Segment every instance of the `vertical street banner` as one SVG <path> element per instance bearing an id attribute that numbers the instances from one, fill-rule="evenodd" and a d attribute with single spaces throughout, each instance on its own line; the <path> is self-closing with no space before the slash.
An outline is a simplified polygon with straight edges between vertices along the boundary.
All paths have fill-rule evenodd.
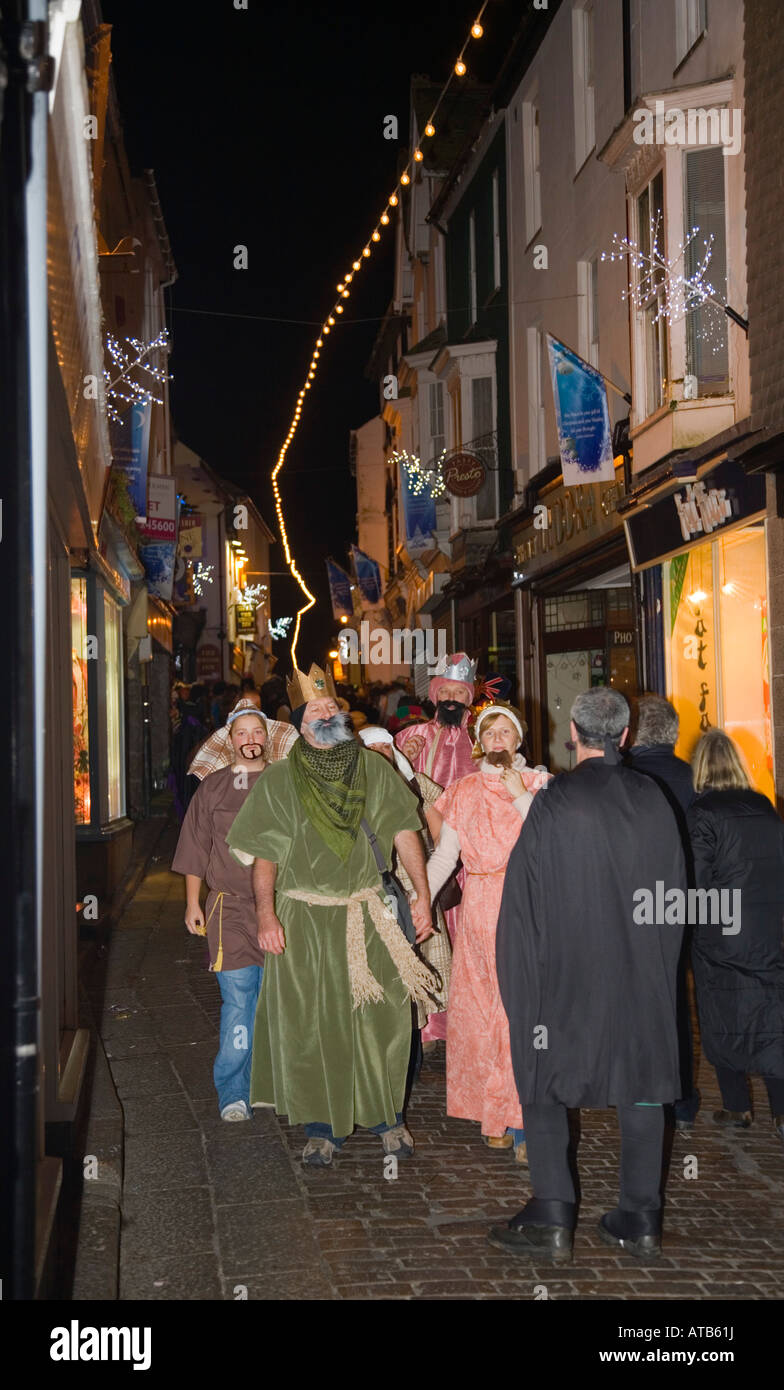
<path id="1" fill-rule="evenodd" d="M 380 570 L 378 563 L 352 544 L 352 557 L 359 589 L 363 600 L 370 604 L 377 604 L 381 601 L 382 589 Z"/>
<path id="2" fill-rule="evenodd" d="M 333 613 L 336 620 L 344 616 L 351 618 L 353 614 L 353 608 L 352 589 L 350 577 L 343 569 L 329 558 L 326 563 Z"/>
<path id="3" fill-rule="evenodd" d="M 612 435 L 605 382 L 599 372 L 577 354 L 547 333 L 549 360 L 564 486 L 571 487 L 586 483 L 613 481 L 615 476 L 613 460 Z"/>
<path id="4" fill-rule="evenodd" d="M 152 401 L 135 401 L 121 419 L 111 424 L 110 431 L 113 465 L 126 476 L 129 495 L 139 517 L 146 516 L 148 463 Z"/>
<path id="5" fill-rule="evenodd" d="M 146 508 L 147 523 L 140 529 L 139 557 L 145 569 L 148 591 L 151 595 L 171 602 L 177 549 L 177 516 L 176 483 L 173 477 L 153 476 L 149 477 Z"/>
<path id="6" fill-rule="evenodd" d="M 406 549 L 412 557 L 433 546 L 432 535 L 436 528 L 436 502 L 428 487 L 401 463 L 400 468 L 400 482 L 406 539 Z"/>

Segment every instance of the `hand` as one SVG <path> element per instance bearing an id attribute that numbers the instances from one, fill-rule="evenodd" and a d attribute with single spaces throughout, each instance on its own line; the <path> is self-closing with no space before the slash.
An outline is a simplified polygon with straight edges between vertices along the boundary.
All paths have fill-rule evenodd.
<path id="1" fill-rule="evenodd" d="M 520 773 L 512 769 L 506 768 L 501 775 L 501 780 L 514 800 L 524 793 L 526 789 Z"/>
<path id="2" fill-rule="evenodd" d="M 412 762 L 418 758 L 425 746 L 425 739 L 420 735 L 414 735 L 405 741 L 402 751 L 405 756 Z"/>
<path id="3" fill-rule="evenodd" d="M 282 954 L 285 950 L 286 942 L 283 928 L 277 917 L 272 917 L 258 927 L 257 936 L 259 947 L 262 951 L 274 954 Z"/>
<path id="4" fill-rule="evenodd" d="M 197 903 L 194 905 L 187 905 L 184 921 L 187 928 L 190 934 L 206 935 L 206 930 L 203 913 L 200 905 Z"/>
<path id="5" fill-rule="evenodd" d="M 413 922 L 416 932 L 416 940 L 419 944 L 433 934 L 432 917 L 432 908 L 428 900 L 420 897 L 411 897 L 409 900 Z"/>

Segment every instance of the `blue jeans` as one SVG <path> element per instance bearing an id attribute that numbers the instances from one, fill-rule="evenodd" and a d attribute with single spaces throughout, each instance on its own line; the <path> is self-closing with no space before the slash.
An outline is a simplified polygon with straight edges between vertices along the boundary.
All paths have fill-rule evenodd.
<path id="1" fill-rule="evenodd" d="M 216 972 L 222 998 L 219 1050 L 214 1064 L 213 1075 L 218 1097 L 219 1111 L 232 1102 L 243 1100 L 249 1106 L 253 1036 L 256 1008 L 263 972 L 262 966 L 251 965 L 236 970 Z"/>
<path id="2" fill-rule="evenodd" d="M 345 1136 L 336 1138 L 333 1133 L 330 1125 L 320 1122 L 304 1124 L 304 1129 L 308 1139 L 316 1137 L 328 1138 L 339 1149 L 345 1141 Z M 397 1113 L 394 1126 L 383 1123 L 369 1129 L 370 1133 L 381 1135 L 403 1123 L 402 1114 Z"/>

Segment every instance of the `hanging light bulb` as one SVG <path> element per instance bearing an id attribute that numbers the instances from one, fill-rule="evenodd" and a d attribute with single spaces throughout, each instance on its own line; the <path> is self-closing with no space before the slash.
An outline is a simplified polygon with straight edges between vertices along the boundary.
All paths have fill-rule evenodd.
<path id="1" fill-rule="evenodd" d="M 353 280 L 353 272 L 349 272 L 345 277 L 345 283 L 348 284 Z"/>
<path id="2" fill-rule="evenodd" d="M 455 65 L 454 70 L 456 75 L 462 77 L 466 72 L 466 66 L 462 59 L 458 59 Z"/>
<path id="3" fill-rule="evenodd" d="M 380 233 L 375 229 L 372 234 L 372 238 L 371 238 L 374 242 L 378 242 L 380 239 Z"/>
<path id="4" fill-rule="evenodd" d="M 407 172 L 403 172 L 400 180 L 401 184 L 407 186 L 410 182 L 410 177 Z"/>
<path id="5" fill-rule="evenodd" d="M 341 305 L 336 305 L 335 308 L 335 312 L 339 314 L 343 312 L 343 306 Z"/>
<path id="6" fill-rule="evenodd" d="M 383 225 L 388 225 L 390 219 L 388 215 L 385 211 L 381 216 L 380 221 Z"/>
<path id="7" fill-rule="evenodd" d="M 358 271 L 361 267 L 361 263 L 358 259 L 357 261 L 352 262 L 354 271 Z"/>
<path id="8" fill-rule="evenodd" d="M 483 28 L 480 22 L 477 19 L 472 26 L 471 31 L 472 36 L 476 39 L 482 38 L 483 32 Z"/>
<path id="9" fill-rule="evenodd" d="M 316 345 L 319 349 L 323 344 L 322 339 L 320 338 L 316 340 Z"/>
<path id="10" fill-rule="evenodd" d="M 398 205 L 398 197 L 394 192 L 389 199 L 389 205 L 394 207 Z"/>
<path id="11" fill-rule="evenodd" d="M 344 298 L 348 298 L 350 294 L 350 292 L 348 289 L 344 289 L 342 293 L 342 297 Z"/>
<path id="12" fill-rule="evenodd" d="M 413 157 L 416 162 L 422 162 L 424 157 L 422 152 L 419 148 L 415 149 Z"/>
<path id="13" fill-rule="evenodd" d="M 331 315 L 328 319 L 328 321 L 329 325 L 333 325 L 334 327 L 335 320 Z"/>
<path id="14" fill-rule="evenodd" d="M 371 249 L 367 246 L 363 248 L 362 256 L 368 258 L 371 254 Z"/>
<path id="15" fill-rule="evenodd" d="M 424 134 L 428 137 L 432 138 L 435 134 L 435 128 L 432 122 L 429 120 L 425 128 Z"/>

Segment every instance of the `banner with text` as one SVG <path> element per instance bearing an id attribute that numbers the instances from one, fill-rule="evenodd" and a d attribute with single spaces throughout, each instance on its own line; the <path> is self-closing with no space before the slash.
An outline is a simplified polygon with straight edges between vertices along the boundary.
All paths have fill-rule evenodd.
<path id="1" fill-rule="evenodd" d="M 586 483 L 614 481 L 614 471 L 611 428 L 605 383 L 599 372 L 577 354 L 547 333 L 548 350 L 564 486 L 570 487 Z"/>

